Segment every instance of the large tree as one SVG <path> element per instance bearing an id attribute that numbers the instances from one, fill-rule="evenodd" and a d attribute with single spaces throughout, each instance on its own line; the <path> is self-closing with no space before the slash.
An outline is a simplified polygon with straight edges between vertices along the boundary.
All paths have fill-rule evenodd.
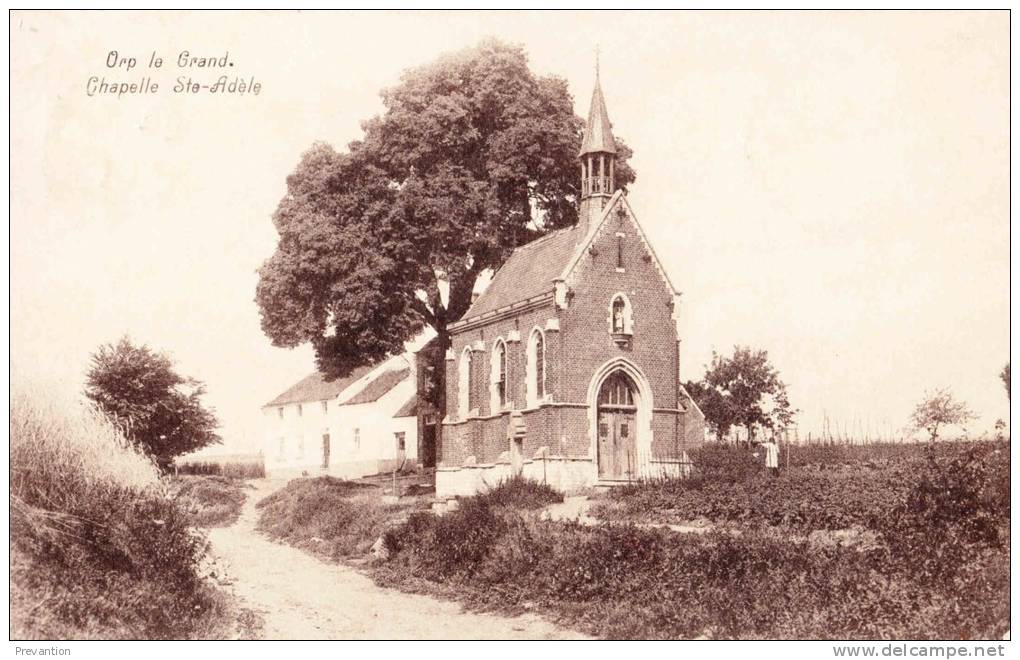
<path id="1" fill-rule="evenodd" d="M 343 377 L 355 368 L 403 350 L 403 344 L 430 325 L 438 335 L 438 360 L 448 344 L 447 328 L 467 311 L 476 282 L 485 271 L 498 268 L 514 248 L 550 230 L 575 223 L 579 181 L 578 154 L 583 123 L 573 112 L 573 101 L 562 78 L 533 75 L 522 48 L 490 40 L 405 73 L 396 87 L 382 91 L 384 113 L 363 123 L 364 136 L 341 152 L 322 142 L 312 146 L 287 180 L 287 192 L 272 218 L 280 237 L 275 254 L 262 266 L 256 294 L 264 331 L 277 346 L 292 347 L 309 342 L 315 351 L 318 368 L 329 378 Z M 626 162 L 631 151 L 620 141 L 616 172 L 621 187 L 635 180 Z M 433 403 L 443 410 L 441 385 Z M 441 380 L 441 362 L 433 372 Z"/>
<path id="2" fill-rule="evenodd" d="M 91 357 L 91 366 L 87 375 L 85 394 L 122 429 L 128 439 L 165 466 L 174 457 L 221 441 L 215 432 L 218 424 L 215 414 L 201 403 L 205 389 L 201 382 L 178 374 L 170 358 L 143 345 L 137 346 L 125 337 L 115 344 L 102 345 Z"/>
<path id="3" fill-rule="evenodd" d="M 734 425 L 746 428 L 748 440 L 752 439 L 758 429 L 782 430 L 791 424 L 797 411 L 789 403 L 786 387 L 777 370 L 769 361 L 766 350 L 754 350 L 748 347 L 736 346 L 731 357 L 713 352 L 711 363 L 707 366 L 704 378 L 700 381 L 689 381 L 685 386 L 704 414 L 709 425 L 718 438 L 722 439 Z"/>

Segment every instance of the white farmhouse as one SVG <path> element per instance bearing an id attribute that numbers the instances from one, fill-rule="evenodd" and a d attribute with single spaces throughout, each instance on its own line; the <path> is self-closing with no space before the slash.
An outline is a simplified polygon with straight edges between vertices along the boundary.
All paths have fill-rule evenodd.
<path id="1" fill-rule="evenodd" d="M 272 478 L 327 474 L 343 478 L 355 478 L 417 467 L 416 381 L 413 355 L 400 355 L 373 366 L 360 368 L 345 378 L 327 382 L 318 371 L 306 377 L 262 407 L 265 424 L 264 454 L 267 476 Z"/>

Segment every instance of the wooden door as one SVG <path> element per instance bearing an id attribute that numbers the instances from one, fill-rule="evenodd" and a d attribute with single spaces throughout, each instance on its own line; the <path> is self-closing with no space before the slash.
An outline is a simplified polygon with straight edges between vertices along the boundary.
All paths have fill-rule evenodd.
<path id="1" fill-rule="evenodd" d="M 599 398 L 597 438 L 598 472 L 600 479 L 615 480 L 632 479 L 635 475 L 637 462 L 635 436 L 635 422 L 636 408 L 633 384 L 627 376 L 620 371 L 608 377 L 600 390 Z"/>

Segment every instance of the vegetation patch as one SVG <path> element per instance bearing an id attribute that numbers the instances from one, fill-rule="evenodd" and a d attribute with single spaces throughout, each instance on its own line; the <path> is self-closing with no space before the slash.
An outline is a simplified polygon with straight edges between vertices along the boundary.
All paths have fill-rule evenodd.
<path id="1" fill-rule="evenodd" d="M 195 460 L 179 461 L 176 465 L 176 471 L 178 475 L 196 475 L 228 477 L 238 479 L 260 479 L 266 476 L 264 461 L 260 458 L 256 459 L 240 461 Z"/>
<path id="2" fill-rule="evenodd" d="M 11 638 L 19 639 L 163 639 L 223 637 L 233 635 L 233 606 L 226 597 L 200 575 L 198 567 L 208 548 L 204 536 L 193 529 L 189 518 L 173 501 L 153 462 L 136 448 L 98 410 L 54 402 L 41 393 L 14 391 L 11 396 L 10 427 Z"/>
<path id="3" fill-rule="evenodd" d="M 502 481 L 495 487 L 472 498 L 474 500 L 495 507 L 503 507 L 528 510 L 539 509 L 551 504 L 564 502 L 563 494 L 547 484 L 528 479 L 518 475 Z"/>
<path id="4" fill-rule="evenodd" d="M 173 481 L 172 492 L 178 504 L 185 513 L 192 525 L 200 527 L 221 527 L 230 526 L 238 520 L 243 505 L 247 496 L 244 491 L 244 482 L 236 479 L 214 476 L 189 476 L 176 477 Z"/>
<path id="5" fill-rule="evenodd" d="M 783 529 L 757 524 L 745 525 L 737 536 L 720 530 L 703 534 L 681 534 L 624 523 L 593 527 L 546 521 L 487 503 L 483 498 L 467 498 L 458 510 L 441 517 L 419 512 L 387 536 L 391 560 L 374 568 L 379 583 L 414 591 L 427 591 L 456 598 L 473 607 L 511 612 L 536 609 L 565 624 L 608 638 L 947 638 L 999 638 L 1009 627 L 1008 448 L 1003 444 L 974 443 L 954 450 L 934 449 L 923 455 L 904 493 L 884 519 L 868 513 L 876 530 L 873 544 L 817 543 Z"/>
<path id="6" fill-rule="evenodd" d="M 382 533 L 405 520 L 411 511 L 423 505 L 415 501 L 384 502 L 378 487 L 326 476 L 316 478 L 292 480 L 288 485 L 262 500 L 257 505 L 261 510 L 258 529 L 270 537 L 310 551 L 333 560 L 365 556 Z"/>

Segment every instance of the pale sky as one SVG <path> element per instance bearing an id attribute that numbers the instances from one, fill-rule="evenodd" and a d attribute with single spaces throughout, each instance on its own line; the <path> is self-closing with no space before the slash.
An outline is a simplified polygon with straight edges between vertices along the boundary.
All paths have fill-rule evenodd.
<path id="1" fill-rule="evenodd" d="M 603 89 L 615 132 L 632 146 L 638 178 L 629 200 L 683 297 L 681 378 L 699 378 L 713 349 L 728 353 L 736 343 L 767 349 L 799 409 L 800 434 L 818 433 L 824 415 L 848 427 L 899 430 L 925 389 L 948 386 L 981 416 L 972 429 L 984 430 L 1010 413 L 998 372 L 1009 358 L 1009 13 L 395 13 L 153 13 L 65 14 L 20 12 L 11 22 L 11 343 L 13 368 L 68 390 L 80 390 L 90 351 L 125 334 L 173 355 L 181 372 L 207 382 L 209 402 L 222 418 L 226 452 L 254 447 L 260 440 L 260 406 L 314 368 L 311 350 L 274 348 L 260 330 L 254 293 L 259 265 L 272 254 L 277 239 L 270 217 L 301 154 L 317 139 L 341 148 L 361 135 L 360 122 L 382 111 L 379 90 L 397 83 L 402 71 L 491 36 L 526 46 L 534 72 L 567 78 L 578 115 L 586 112 L 593 81 L 593 51 L 600 44 Z M 262 92 L 238 97 L 171 94 L 177 75 L 213 83 L 221 70 L 179 70 L 175 62 L 181 50 L 234 60 L 229 76 L 256 77 Z M 131 83 L 149 77 L 161 87 L 156 94 L 90 99 L 85 85 L 91 75 Z M 105 68 L 109 51 L 138 60 L 131 71 Z M 166 61 L 160 70 L 145 67 L 153 50 Z"/>

